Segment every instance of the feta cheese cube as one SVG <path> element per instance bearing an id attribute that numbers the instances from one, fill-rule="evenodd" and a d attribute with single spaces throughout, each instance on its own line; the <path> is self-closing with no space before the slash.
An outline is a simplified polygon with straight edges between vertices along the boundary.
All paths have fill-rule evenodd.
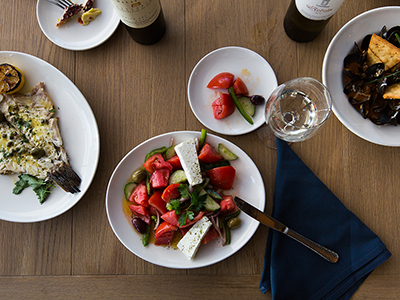
<path id="1" fill-rule="evenodd" d="M 203 179 L 201 175 L 200 167 L 195 142 L 192 138 L 191 140 L 185 141 L 175 146 L 175 150 L 180 160 L 180 162 L 185 173 L 189 184 L 193 186 L 202 183 Z"/>
<path id="2" fill-rule="evenodd" d="M 202 240 L 207 233 L 209 229 L 212 224 L 210 220 L 205 216 L 198 221 L 191 228 L 182 238 L 179 242 L 177 246 L 180 251 L 187 257 L 190 259 L 193 259 L 197 252 Z"/>

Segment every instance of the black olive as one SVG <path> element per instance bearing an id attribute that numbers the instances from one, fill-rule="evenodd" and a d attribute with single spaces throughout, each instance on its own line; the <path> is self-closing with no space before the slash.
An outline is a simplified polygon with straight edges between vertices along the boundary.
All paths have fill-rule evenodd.
<path id="1" fill-rule="evenodd" d="M 256 105 L 260 105 L 264 103 L 265 102 L 265 98 L 263 96 L 259 95 L 252 95 L 250 99 L 253 104 Z"/>
<path id="2" fill-rule="evenodd" d="M 146 223 L 144 221 L 139 218 L 133 218 L 132 221 L 132 223 L 134 227 L 140 234 L 144 234 L 146 230 Z"/>

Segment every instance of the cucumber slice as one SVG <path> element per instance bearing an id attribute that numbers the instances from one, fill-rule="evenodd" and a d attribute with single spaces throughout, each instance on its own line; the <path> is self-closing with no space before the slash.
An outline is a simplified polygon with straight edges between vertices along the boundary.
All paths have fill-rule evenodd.
<path id="1" fill-rule="evenodd" d="M 209 189 L 206 190 L 206 191 L 213 199 L 222 200 L 222 198 L 218 193 L 213 190 Z"/>
<path id="2" fill-rule="evenodd" d="M 219 209 L 220 209 L 220 205 L 210 197 L 204 189 L 203 189 L 199 192 L 199 196 L 204 195 L 202 194 L 207 194 L 207 197 L 205 201 L 204 209 L 208 211 L 215 211 Z"/>
<path id="3" fill-rule="evenodd" d="M 132 192 L 137 185 L 135 182 L 129 182 L 125 185 L 124 189 L 124 193 L 126 201 L 127 200 L 129 200 L 129 198 Z"/>
<path id="4" fill-rule="evenodd" d="M 239 103 L 240 103 L 245 111 L 252 117 L 255 115 L 255 105 L 251 102 L 250 98 L 242 96 L 238 98 Z"/>
<path id="5" fill-rule="evenodd" d="M 165 155 L 166 160 L 168 160 L 174 156 L 176 155 L 175 146 L 173 146 L 175 145 L 171 146 L 166 150 Z"/>
<path id="6" fill-rule="evenodd" d="M 230 161 L 238 159 L 238 156 L 236 155 L 232 152 L 225 146 L 221 143 L 219 143 L 218 146 L 218 151 L 219 153 L 225 160 Z"/>
<path id="7" fill-rule="evenodd" d="M 176 171 L 172 173 L 169 179 L 169 184 L 180 183 L 187 181 L 187 178 L 185 172 L 182 170 L 176 170 Z"/>

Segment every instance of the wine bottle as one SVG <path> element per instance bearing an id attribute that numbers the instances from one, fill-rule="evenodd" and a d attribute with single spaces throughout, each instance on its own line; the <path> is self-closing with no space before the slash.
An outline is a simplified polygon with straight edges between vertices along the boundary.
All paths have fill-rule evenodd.
<path id="1" fill-rule="evenodd" d="M 287 35 L 293 40 L 297 42 L 308 42 L 314 40 L 319 35 L 331 18 L 337 11 L 344 0 L 292 0 L 286 13 L 284 20 L 284 28 Z"/>
<path id="2" fill-rule="evenodd" d="M 110 0 L 113 6 L 131 37 L 138 43 L 146 45 L 154 44 L 161 39 L 165 32 L 166 26 L 161 5 L 159 0 Z"/>

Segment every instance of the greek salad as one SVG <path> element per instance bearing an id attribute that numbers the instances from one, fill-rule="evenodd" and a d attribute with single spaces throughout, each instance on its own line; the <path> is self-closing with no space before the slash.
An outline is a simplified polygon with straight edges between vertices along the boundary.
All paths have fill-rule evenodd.
<path id="1" fill-rule="evenodd" d="M 158 246 L 170 246 L 176 243 L 176 247 L 189 259 L 193 259 L 201 244 L 206 244 L 218 238 L 222 240 L 222 245 L 230 244 L 231 238 L 230 231 L 241 226 L 240 211 L 236 205 L 230 192 L 234 184 L 236 171 L 230 162 L 239 158 L 223 144 L 211 145 L 207 142 L 207 132 L 203 128 L 199 139 L 191 139 L 175 145 L 172 138 L 169 145 L 152 150 L 145 156 L 143 165 L 132 173 L 131 177 L 124 187 L 125 205 L 129 208 L 128 213 L 133 226 L 141 236 L 143 246 L 147 246 L 151 242 Z"/>

